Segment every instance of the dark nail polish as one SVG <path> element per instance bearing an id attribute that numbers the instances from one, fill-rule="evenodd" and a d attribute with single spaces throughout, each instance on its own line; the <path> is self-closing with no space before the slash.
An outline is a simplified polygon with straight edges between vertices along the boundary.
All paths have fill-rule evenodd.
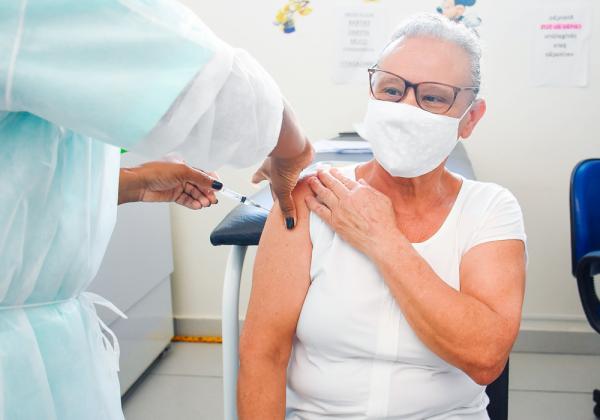
<path id="1" fill-rule="evenodd" d="M 294 218 L 292 217 L 287 217 L 286 220 L 286 226 L 288 230 L 290 230 L 294 228 L 294 223 L 295 225 Z"/>
<path id="2" fill-rule="evenodd" d="M 223 184 L 219 181 L 218 180 L 214 180 L 212 184 L 212 188 L 216 190 L 221 190 L 223 188 Z"/>

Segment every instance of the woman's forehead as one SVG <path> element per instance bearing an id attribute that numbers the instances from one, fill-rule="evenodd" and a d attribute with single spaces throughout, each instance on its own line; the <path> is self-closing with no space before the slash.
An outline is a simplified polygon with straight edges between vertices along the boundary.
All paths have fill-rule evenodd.
<path id="1" fill-rule="evenodd" d="M 451 42 L 431 37 L 413 37 L 399 40 L 389 45 L 382 55 L 378 63 L 379 68 L 399 75 L 413 82 L 431 81 L 460 86 L 466 86 L 471 84 L 471 68 L 469 56 L 463 48 Z"/>

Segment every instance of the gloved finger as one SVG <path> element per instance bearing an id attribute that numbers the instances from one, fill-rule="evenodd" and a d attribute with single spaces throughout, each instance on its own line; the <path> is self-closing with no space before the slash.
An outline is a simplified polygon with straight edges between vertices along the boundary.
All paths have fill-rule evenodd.
<path id="1" fill-rule="evenodd" d="M 219 190 L 224 186 L 221 182 L 202 171 L 188 166 L 188 170 L 185 175 L 187 179 L 185 181 L 192 183 L 198 187 L 211 188 L 215 190 Z"/>
<path id="2" fill-rule="evenodd" d="M 307 195 L 305 198 L 305 201 L 309 209 L 315 213 L 324 221 L 329 224 L 331 220 L 331 210 L 324 205 L 319 202 L 314 196 Z"/>
<path id="3" fill-rule="evenodd" d="M 349 193 L 349 189 L 339 180 L 332 175 L 329 171 L 318 171 L 317 175 L 322 184 L 330 190 L 339 198 L 341 198 L 345 196 Z"/>
<path id="4" fill-rule="evenodd" d="M 337 205 L 339 198 L 328 188 L 321 182 L 320 178 L 315 177 L 311 177 L 308 182 L 309 186 L 314 193 L 321 202 L 331 209 Z"/>
<path id="5" fill-rule="evenodd" d="M 296 210 L 294 202 L 290 190 L 284 191 L 275 191 L 276 196 L 281 210 L 284 217 L 286 227 L 289 231 L 294 228 L 296 223 Z"/>

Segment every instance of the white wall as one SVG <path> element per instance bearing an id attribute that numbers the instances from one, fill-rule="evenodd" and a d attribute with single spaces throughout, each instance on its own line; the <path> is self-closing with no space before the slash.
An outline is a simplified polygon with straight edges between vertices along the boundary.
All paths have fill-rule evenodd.
<path id="1" fill-rule="evenodd" d="M 600 136 L 598 132 L 600 92 L 600 65 L 597 42 L 593 42 L 589 86 L 585 88 L 530 88 L 528 75 L 530 47 L 529 15 L 523 4 L 536 5 L 538 1 L 507 0 L 503 1 L 481 0 L 473 9 L 484 19 L 480 31 L 486 48 L 483 66 L 484 94 L 487 99 L 488 113 L 466 145 L 479 179 L 497 182 L 509 188 L 518 198 L 523 208 L 529 240 L 529 266 L 524 318 L 531 319 L 575 320 L 583 318 L 574 281 L 570 273 L 570 253 L 568 195 L 570 170 L 580 159 L 600 155 Z M 216 33 L 233 45 L 247 49 L 270 71 L 293 106 L 311 139 L 325 138 L 352 127 L 352 123 L 361 120 L 366 102 L 366 86 L 338 86 L 331 83 L 334 31 L 334 0 L 313 0 L 314 14 L 297 20 L 297 33 L 290 35 L 283 35 L 271 24 L 274 14 L 285 0 L 238 1 L 228 0 L 213 1 L 185 0 Z M 176 317 L 216 318 L 220 316 L 221 287 L 227 249 L 210 247 L 207 235 L 232 206 L 224 202 L 216 208 L 195 213 L 173 206 L 172 211 L 175 256 L 174 305 Z M 412 12 L 434 11 L 440 0 L 379 0 L 388 4 L 391 27 Z M 252 188 L 248 180 L 252 171 L 225 169 L 219 173 L 228 186 L 247 192 Z M 247 300 L 250 278 L 246 272 L 241 301 Z M 600 7 L 595 6 L 594 21 L 600 24 Z"/>

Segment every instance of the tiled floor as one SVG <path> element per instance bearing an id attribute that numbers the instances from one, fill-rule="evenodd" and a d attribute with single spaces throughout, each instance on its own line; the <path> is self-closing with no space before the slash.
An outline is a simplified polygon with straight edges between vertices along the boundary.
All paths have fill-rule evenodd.
<path id="1" fill-rule="evenodd" d="M 219 420 L 223 418 L 222 389 L 221 346 L 216 344 L 191 344 L 175 343 L 166 355 L 130 395 L 124 403 L 126 420 Z M 600 356 L 583 356 L 516 353 L 511 356 L 509 410 L 509 420 L 593 420 L 591 390 L 595 387 L 600 387 Z"/>

